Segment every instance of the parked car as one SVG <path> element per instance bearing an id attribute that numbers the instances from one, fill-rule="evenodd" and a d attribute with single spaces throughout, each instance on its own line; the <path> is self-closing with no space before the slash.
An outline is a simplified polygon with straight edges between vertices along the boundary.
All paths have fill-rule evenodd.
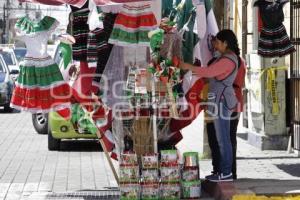
<path id="1" fill-rule="evenodd" d="M 10 76 L 10 72 L 8 67 L 5 62 L 2 56 L 0 54 L 0 106 L 4 106 L 4 111 L 6 112 L 10 112 L 13 110 L 10 106 L 10 103 L 14 87 L 14 83 Z"/>
<path id="2" fill-rule="evenodd" d="M 16 80 L 18 76 L 20 71 L 19 67 L 19 63 L 16 57 L 13 49 L 11 48 L 0 48 L 0 56 L 1 54 L 3 58 L 7 65 L 9 69 L 10 75 L 14 81 L 15 80 Z"/>
<path id="3" fill-rule="evenodd" d="M 17 62 L 20 62 L 24 60 L 27 50 L 26 48 L 20 47 L 16 47 L 13 49 L 17 60 L 19 61 Z"/>

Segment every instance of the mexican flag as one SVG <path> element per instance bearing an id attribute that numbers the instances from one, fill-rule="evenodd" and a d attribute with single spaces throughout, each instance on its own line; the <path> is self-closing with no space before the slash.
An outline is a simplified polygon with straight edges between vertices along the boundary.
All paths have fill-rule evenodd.
<path id="1" fill-rule="evenodd" d="M 181 105 L 180 116 L 184 119 L 172 119 L 170 126 L 171 135 L 169 140 L 173 144 L 178 143 L 182 138 L 180 131 L 184 128 L 192 123 L 193 121 L 203 109 L 203 108 L 198 105 L 201 101 L 200 92 L 205 88 L 205 84 L 203 80 L 192 74 L 192 72 L 189 72 L 184 75 L 183 82 L 184 97 L 180 99 Z M 201 61 L 202 66 L 207 66 L 207 64 L 212 57 L 212 47 L 210 41 L 212 36 L 215 36 L 219 31 L 214 12 L 212 8 L 211 0 L 193 0 L 193 4 L 196 8 L 197 15 L 195 24 L 194 31 L 198 36 L 200 40 L 198 44 L 194 47 L 194 57 Z"/>

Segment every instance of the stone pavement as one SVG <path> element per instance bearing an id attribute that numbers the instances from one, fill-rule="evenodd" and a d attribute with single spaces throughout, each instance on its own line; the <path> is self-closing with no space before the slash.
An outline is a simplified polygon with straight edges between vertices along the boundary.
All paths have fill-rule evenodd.
<path id="1" fill-rule="evenodd" d="M 74 141 L 62 142 L 62 151 L 49 152 L 47 148 L 47 135 L 37 135 L 33 128 L 31 120 L 31 115 L 27 113 L 14 113 L 6 114 L 0 109 L 0 199 L 95 199 L 115 191 L 117 185 L 110 170 L 104 155 L 100 150 L 99 144 L 93 141 Z M 279 193 L 294 192 L 299 192 L 300 186 L 300 159 L 293 154 L 288 154 L 283 151 L 266 151 L 262 152 L 240 139 L 238 141 L 238 174 L 239 180 L 234 183 L 234 189 L 240 192 L 247 193 L 270 193 L 275 192 Z M 177 146 L 181 152 L 188 151 L 200 151 L 202 137 L 199 133 L 203 125 L 197 121 L 184 130 L 184 140 Z M 200 160 L 201 172 L 201 178 L 210 173 L 211 169 L 210 160 Z M 105 199 L 113 199 L 109 197 Z"/>
<path id="2" fill-rule="evenodd" d="M 30 196 L 39 193 L 55 192 L 56 193 L 81 191 L 102 190 L 106 190 L 117 185 L 102 151 L 101 153 L 99 144 L 93 141 L 62 142 L 62 151 L 48 151 L 47 144 L 47 135 L 38 135 L 34 130 L 31 120 L 31 114 L 27 113 L 3 113 L 0 108 L 0 199 L 36 199 Z"/>
<path id="3" fill-rule="evenodd" d="M 230 192 L 237 193 L 275 194 L 296 193 L 300 193 L 300 159 L 297 154 L 291 154 L 286 151 L 262 151 L 248 144 L 245 140 L 238 138 L 237 167 L 238 180 L 231 184 L 225 184 L 223 189 L 230 193 Z M 199 118 L 183 131 L 184 139 L 179 143 L 178 147 L 181 152 L 188 151 L 196 151 L 201 152 L 203 138 L 199 132 L 203 129 L 203 124 L 199 123 L 201 116 Z M 201 170 L 200 174 L 203 179 L 206 174 L 207 176 L 212 171 L 211 160 L 200 160 L 200 166 Z M 242 133 L 243 129 L 240 127 L 238 132 Z M 222 190 L 222 186 L 218 189 Z M 209 186 L 214 187 L 214 184 Z"/>

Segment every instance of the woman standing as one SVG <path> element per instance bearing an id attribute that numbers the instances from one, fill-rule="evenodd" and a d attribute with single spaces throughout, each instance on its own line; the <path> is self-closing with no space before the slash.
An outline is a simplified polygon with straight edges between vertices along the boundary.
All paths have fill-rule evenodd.
<path id="1" fill-rule="evenodd" d="M 220 173 L 211 175 L 206 177 L 209 180 L 214 182 L 225 181 L 232 181 L 232 164 L 233 160 L 232 155 L 232 146 L 230 138 L 230 120 L 232 112 L 237 107 L 237 98 L 233 86 L 238 70 L 238 66 L 240 66 L 241 60 L 239 56 L 240 52 L 237 39 L 232 30 L 223 30 L 218 33 L 214 39 L 215 41 L 215 49 L 222 55 L 217 59 L 208 67 L 201 67 L 201 68 L 185 63 L 180 63 L 180 68 L 193 71 L 197 75 L 202 78 L 209 78 L 209 88 L 207 110 L 208 114 L 213 117 L 214 125 L 216 132 L 216 136 L 220 152 L 220 160 L 219 167 Z"/>

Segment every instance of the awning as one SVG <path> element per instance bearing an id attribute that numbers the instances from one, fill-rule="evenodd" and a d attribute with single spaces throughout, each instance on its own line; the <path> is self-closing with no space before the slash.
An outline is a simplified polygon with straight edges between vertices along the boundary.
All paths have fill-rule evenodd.
<path id="1" fill-rule="evenodd" d="M 59 5 L 66 4 L 78 7 L 79 8 L 80 8 L 85 4 L 87 0 L 19 0 L 19 2 L 24 3 L 24 2 L 33 3 L 39 3 L 47 5 Z M 138 2 L 149 1 L 153 1 L 151 0 L 92 0 L 96 3 L 95 4 L 100 6 L 103 5 L 111 5 L 119 3 L 125 3 Z"/>

